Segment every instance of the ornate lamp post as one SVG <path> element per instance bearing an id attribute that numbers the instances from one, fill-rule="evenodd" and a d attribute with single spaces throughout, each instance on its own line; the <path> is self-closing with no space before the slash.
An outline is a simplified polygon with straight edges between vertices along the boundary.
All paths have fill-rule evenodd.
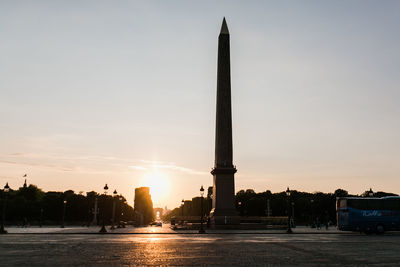
<path id="1" fill-rule="evenodd" d="M 267 217 L 270 217 L 271 215 L 270 203 L 270 199 L 267 199 Z"/>
<path id="2" fill-rule="evenodd" d="M 120 195 L 118 199 L 119 199 L 119 209 L 118 220 L 117 227 L 120 228 L 121 226 L 121 222 L 120 224 L 122 217 L 123 213 L 122 212 L 123 205 L 122 204 L 123 197 Z"/>
<path id="3" fill-rule="evenodd" d="M 313 213 L 314 213 L 313 211 L 314 207 L 313 202 L 314 204 L 314 199 L 312 199 L 310 200 L 311 212 L 311 217 L 310 215 L 311 219 L 311 227 L 312 229 L 314 224 L 314 220 L 313 215 L 314 217 Z"/>
<path id="4" fill-rule="evenodd" d="M 102 233 L 106 233 L 107 231 L 105 227 L 105 211 L 106 201 L 106 197 L 108 189 L 107 183 L 106 185 L 105 183 L 104 190 L 104 199 L 102 217 L 103 217 L 102 220 L 102 227 L 99 232 Z"/>
<path id="5" fill-rule="evenodd" d="M 295 225 L 295 212 L 294 208 L 295 204 L 294 202 L 291 202 L 292 212 L 292 217 L 291 217 L 293 224 L 293 228 L 297 227 Z"/>
<path id="6" fill-rule="evenodd" d="M 369 197 L 373 197 L 374 195 L 374 191 L 373 193 L 372 188 L 370 188 L 369 192 L 368 190 L 368 195 Z"/>
<path id="7" fill-rule="evenodd" d="M 204 189 L 202 185 L 200 189 L 201 201 L 201 217 L 200 228 L 199 232 L 200 234 L 204 234 L 205 232 L 205 230 L 203 228 L 203 201 Z"/>
<path id="8" fill-rule="evenodd" d="M 39 227 L 42 227 L 43 223 L 43 208 L 40 208 L 40 218 Z"/>
<path id="9" fill-rule="evenodd" d="M 181 214 L 182 220 L 181 219 L 182 222 L 182 226 L 183 224 L 183 220 L 184 222 L 183 218 L 184 214 L 184 200 L 183 198 L 181 202 L 182 204 Z"/>
<path id="10" fill-rule="evenodd" d="M 289 188 L 288 186 L 286 191 L 287 201 L 287 210 L 288 218 L 287 227 L 287 231 L 285 231 L 289 234 L 293 233 L 291 227 L 291 218 L 289 208 L 290 198 L 291 190 L 290 192 Z"/>
<path id="11" fill-rule="evenodd" d="M 117 192 L 118 191 L 114 190 L 113 195 L 113 203 L 112 218 L 112 225 L 110 229 L 114 230 L 115 228 L 115 208 L 116 202 L 115 200 L 117 196 Z"/>
<path id="12" fill-rule="evenodd" d="M 2 217 L 0 230 L 0 234 L 5 234 L 8 232 L 4 229 L 5 219 L 5 215 L 6 207 L 7 197 L 10 187 L 9 189 L 8 181 L 4 187 L 3 194 L 3 204 Z"/>
<path id="13" fill-rule="evenodd" d="M 64 228 L 65 226 L 65 216 L 66 208 L 67 200 L 64 200 L 63 203 L 63 208 L 62 223 L 61 228 Z"/>

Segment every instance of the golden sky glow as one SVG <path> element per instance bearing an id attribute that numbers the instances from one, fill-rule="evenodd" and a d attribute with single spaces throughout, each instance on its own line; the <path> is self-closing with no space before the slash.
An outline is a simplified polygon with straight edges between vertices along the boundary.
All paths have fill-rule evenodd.
<path id="1" fill-rule="evenodd" d="M 171 189 L 171 184 L 170 180 L 167 175 L 166 175 L 162 172 L 156 168 L 152 168 L 154 169 L 149 172 L 144 174 L 143 177 L 140 182 L 141 185 L 144 186 L 150 187 L 150 193 L 152 197 L 153 202 L 157 205 L 162 205 L 163 203 L 167 203 L 171 193 L 170 191 Z"/>

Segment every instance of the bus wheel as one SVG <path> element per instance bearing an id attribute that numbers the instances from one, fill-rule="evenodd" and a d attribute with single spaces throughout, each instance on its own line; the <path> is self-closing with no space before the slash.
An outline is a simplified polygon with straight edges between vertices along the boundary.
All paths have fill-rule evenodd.
<path id="1" fill-rule="evenodd" d="M 376 227 L 376 233 L 379 234 L 383 234 L 385 230 L 384 226 L 382 224 L 378 224 Z"/>
<path id="2" fill-rule="evenodd" d="M 363 231 L 365 232 L 364 233 L 367 235 L 370 235 L 374 232 L 368 229 Z"/>

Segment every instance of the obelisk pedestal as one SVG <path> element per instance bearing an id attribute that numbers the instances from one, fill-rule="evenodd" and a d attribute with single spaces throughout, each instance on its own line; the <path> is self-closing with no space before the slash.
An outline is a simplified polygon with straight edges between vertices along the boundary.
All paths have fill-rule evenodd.
<path id="1" fill-rule="evenodd" d="M 224 17 L 219 37 L 218 48 L 217 92 L 216 117 L 215 161 L 214 167 L 211 173 L 213 176 L 213 207 L 210 213 L 212 226 L 227 225 L 234 225 L 240 223 L 240 218 L 235 208 L 234 174 L 236 173 L 236 168 L 233 164 L 232 131 L 231 98 L 230 63 L 230 38 L 228 28 Z"/>

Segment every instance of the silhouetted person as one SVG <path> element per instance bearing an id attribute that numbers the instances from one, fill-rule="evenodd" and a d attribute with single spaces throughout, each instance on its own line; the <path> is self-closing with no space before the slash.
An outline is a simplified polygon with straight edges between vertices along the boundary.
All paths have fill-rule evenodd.
<path id="1" fill-rule="evenodd" d="M 26 228 L 28 227 L 28 221 L 26 217 L 24 217 L 23 220 L 23 227 Z"/>
<path id="2" fill-rule="evenodd" d="M 321 228 L 321 225 L 319 217 L 317 217 L 316 220 L 316 226 L 318 230 Z"/>
<path id="3" fill-rule="evenodd" d="M 329 215 L 328 211 L 325 211 L 325 225 L 327 231 L 329 227 Z"/>

